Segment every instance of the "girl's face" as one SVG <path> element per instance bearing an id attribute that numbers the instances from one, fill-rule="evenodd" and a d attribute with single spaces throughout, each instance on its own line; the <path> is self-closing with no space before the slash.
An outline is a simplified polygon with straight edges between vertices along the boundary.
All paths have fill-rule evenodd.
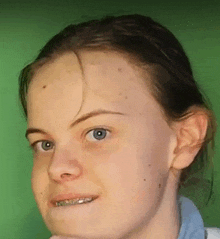
<path id="1" fill-rule="evenodd" d="M 142 238 L 160 227 L 164 228 L 166 222 L 159 221 L 164 212 L 168 221 L 173 215 L 171 205 L 176 200 L 175 195 L 176 191 L 169 170 L 172 162 L 176 139 L 175 135 L 169 127 L 163 117 L 159 106 L 149 93 L 145 81 L 150 79 L 150 73 L 144 81 L 137 70 L 120 55 L 112 52 L 86 52 L 81 52 L 82 69 L 76 56 L 72 53 L 65 54 L 51 63 L 40 68 L 34 77 L 28 91 L 28 128 L 35 128 L 39 130 L 29 131 L 28 138 L 31 144 L 35 143 L 33 154 L 32 189 L 38 206 L 46 225 L 53 234 L 71 236 L 82 239 L 89 238 Z M 96 200 L 89 203 L 56 207 L 52 202 L 71 198 L 88 198 L 96 195 Z M 166 196 L 169 200 L 165 200 Z"/>

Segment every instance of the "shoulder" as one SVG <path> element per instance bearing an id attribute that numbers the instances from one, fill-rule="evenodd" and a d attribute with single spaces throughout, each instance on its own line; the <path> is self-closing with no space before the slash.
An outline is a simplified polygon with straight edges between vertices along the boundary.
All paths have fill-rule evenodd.
<path id="1" fill-rule="evenodd" d="M 208 234 L 208 235 L 207 239 L 220 239 L 220 229 L 218 228 L 210 227 L 206 227 L 208 228 L 205 228 Z"/>

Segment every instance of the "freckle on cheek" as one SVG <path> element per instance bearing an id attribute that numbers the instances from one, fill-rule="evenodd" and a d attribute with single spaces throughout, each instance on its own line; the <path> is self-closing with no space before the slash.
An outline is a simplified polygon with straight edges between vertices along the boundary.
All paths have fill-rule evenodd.
<path id="1" fill-rule="evenodd" d="M 150 167 L 151 165 L 152 164 L 147 165 Z"/>
<path id="2" fill-rule="evenodd" d="M 46 88 L 46 85 L 44 85 L 43 88 Z"/>
<path id="3" fill-rule="evenodd" d="M 161 184 L 159 184 L 159 188 L 161 188 Z"/>

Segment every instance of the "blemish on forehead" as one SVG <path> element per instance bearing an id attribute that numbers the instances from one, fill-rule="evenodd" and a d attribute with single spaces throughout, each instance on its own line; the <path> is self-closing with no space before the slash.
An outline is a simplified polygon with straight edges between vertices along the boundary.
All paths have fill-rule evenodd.
<path id="1" fill-rule="evenodd" d="M 118 68 L 118 72 L 122 72 L 122 68 Z"/>

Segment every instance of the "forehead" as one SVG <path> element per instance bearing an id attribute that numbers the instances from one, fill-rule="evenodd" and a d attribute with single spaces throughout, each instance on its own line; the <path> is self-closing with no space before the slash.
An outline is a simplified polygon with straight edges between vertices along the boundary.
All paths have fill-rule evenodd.
<path id="1" fill-rule="evenodd" d="M 65 83 L 68 83 L 68 81 L 72 83 L 76 83 L 80 81 L 81 78 L 82 80 L 82 75 L 79 63 L 76 55 L 72 53 L 68 53 L 54 59 L 37 68 L 34 72 L 34 75 L 30 83 L 28 90 L 28 94 L 33 91 L 42 91 L 41 89 L 45 86 L 47 86 L 57 84 L 62 85 L 63 79 L 65 79 Z"/>
<path id="2" fill-rule="evenodd" d="M 33 113 L 45 110 L 44 113 L 46 114 L 47 108 L 55 109 L 61 108 L 61 105 L 66 105 L 66 111 L 68 107 L 77 108 L 76 111 L 81 107 L 83 96 L 85 99 L 82 106 L 82 114 L 99 108 L 103 108 L 109 110 L 120 110 L 131 114 L 144 113 L 144 111 L 159 113 L 159 107 L 151 95 L 147 85 L 152 78 L 151 74 L 146 73 L 144 78 L 140 69 L 129 62 L 129 59 L 122 55 L 114 52 L 106 51 L 80 51 L 80 61 L 74 53 L 68 53 L 61 56 L 52 62 L 41 67 L 36 73 L 30 85 L 28 102 L 30 110 Z M 49 100 L 54 99 L 53 104 Z M 59 109 L 60 111 L 64 111 L 64 109 Z M 47 96 L 47 101 L 44 100 Z M 36 114 L 34 118 L 38 116 Z"/>
<path id="3" fill-rule="evenodd" d="M 130 59 L 128 56 L 120 54 L 116 52 L 108 51 L 95 51 L 91 52 L 87 51 L 83 51 L 80 55 L 84 77 L 84 82 L 85 80 L 88 95 L 92 95 L 109 103 L 115 107 L 122 105 L 123 107 L 134 108 L 131 110 L 137 109 L 137 104 L 140 107 L 150 102 L 158 106 L 153 98 L 150 93 L 148 85 L 152 79 L 152 75 L 147 73 L 143 78 L 143 70 L 139 67 L 131 63 Z"/>

